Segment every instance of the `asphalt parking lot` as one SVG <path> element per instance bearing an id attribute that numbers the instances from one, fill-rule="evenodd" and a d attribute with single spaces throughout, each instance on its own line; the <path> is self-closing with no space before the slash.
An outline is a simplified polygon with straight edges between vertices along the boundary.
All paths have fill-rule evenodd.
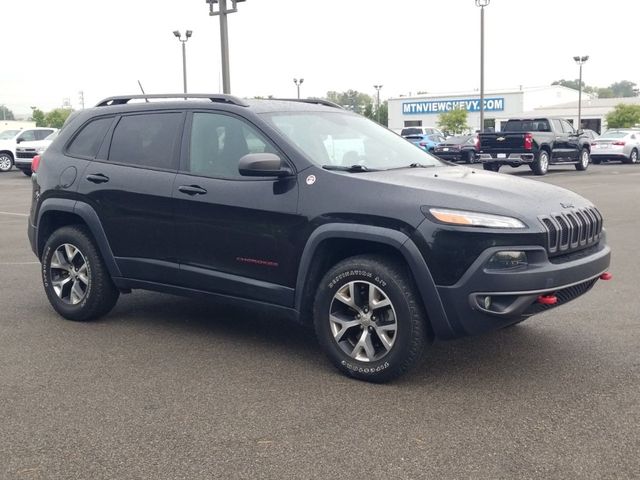
<path id="1" fill-rule="evenodd" d="M 587 173 L 553 166 L 546 177 L 534 179 L 566 187 L 591 199 L 602 211 L 613 251 L 612 282 L 599 282 L 591 293 L 568 305 L 536 317 L 519 326 L 480 337 L 433 345 L 415 370 L 391 385 L 372 385 L 344 378 L 325 360 L 310 331 L 261 312 L 226 308 L 210 303 L 145 292 L 122 296 L 113 313 L 100 321 L 84 324 L 65 321 L 52 311 L 41 288 L 39 266 L 28 245 L 26 223 L 30 200 L 30 180 L 15 170 L 0 177 L 0 479 L 119 479 L 271 478 L 275 479 L 382 478 L 393 479 L 640 478 L 640 241 L 640 165 L 591 165 Z M 505 167 L 502 172 L 533 178 L 528 169 Z"/>

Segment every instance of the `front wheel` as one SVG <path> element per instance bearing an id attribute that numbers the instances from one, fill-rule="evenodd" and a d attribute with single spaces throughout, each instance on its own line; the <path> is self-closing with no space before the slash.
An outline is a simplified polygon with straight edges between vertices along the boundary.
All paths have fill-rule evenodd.
<path id="1" fill-rule="evenodd" d="M 632 164 L 636 164 L 639 162 L 639 158 L 638 151 L 639 150 L 633 149 L 630 154 L 629 160 L 628 163 Z"/>
<path id="2" fill-rule="evenodd" d="M 113 283 L 98 250 L 86 229 L 80 226 L 67 226 L 56 230 L 50 237 L 45 245 L 42 257 L 42 273 L 44 288 L 51 305 L 62 316 L 70 320 L 79 321 L 92 320 L 108 313 L 114 306 L 119 296 L 119 292 Z"/>
<path id="3" fill-rule="evenodd" d="M 419 359 L 427 340 L 427 330 L 425 314 L 411 277 L 404 266 L 382 256 L 365 256 L 348 258 L 334 266 L 324 277 L 318 287 L 314 305 L 314 326 L 320 344 L 334 365 L 344 374 L 362 380 L 374 382 L 385 382 L 397 378 L 408 370 Z"/>
<path id="4" fill-rule="evenodd" d="M 588 168 L 590 161 L 590 154 L 589 152 L 586 148 L 581 150 L 579 161 L 575 166 L 576 170 L 580 171 L 584 171 Z"/>
<path id="5" fill-rule="evenodd" d="M 475 163 L 475 152 L 472 151 L 468 151 L 466 155 L 466 162 L 467 164 L 471 164 Z"/>
<path id="6" fill-rule="evenodd" d="M 0 172 L 7 172 L 11 170 L 13 166 L 13 159 L 11 155 L 7 153 L 0 153 Z"/>
<path id="7" fill-rule="evenodd" d="M 27 169 L 25 170 L 21 170 L 23 174 L 29 177 L 33 176 L 32 175 L 32 173 L 31 169 Z"/>
<path id="8" fill-rule="evenodd" d="M 549 153 L 545 150 L 540 150 L 536 159 L 532 164 L 532 170 L 535 175 L 544 175 L 547 173 L 549 165 Z"/>

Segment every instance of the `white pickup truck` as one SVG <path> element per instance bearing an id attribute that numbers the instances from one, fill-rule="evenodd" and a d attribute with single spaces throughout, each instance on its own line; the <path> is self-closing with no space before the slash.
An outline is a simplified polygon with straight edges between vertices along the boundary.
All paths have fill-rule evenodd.
<path id="1" fill-rule="evenodd" d="M 13 166 L 16 162 L 16 147 L 24 142 L 30 142 L 43 140 L 50 135 L 58 130 L 54 128 L 31 128 L 22 130 L 13 129 L 0 132 L 0 172 L 5 172 L 10 171 Z M 30 161 L 29 168 L 30 170 Z"/>
<path id="2" fill-rule="evenodd" d="M 58 135 L 59 130 L 56 130 L 43 140 L 31 141 L 26 141 L 19 144 L 16 148 L 16 156 L 14 162 L 14 166 L 28 176 L 31 176 L 32 172 L 31 167 L 32 161 L 35 156 L 42 154 Z"/>

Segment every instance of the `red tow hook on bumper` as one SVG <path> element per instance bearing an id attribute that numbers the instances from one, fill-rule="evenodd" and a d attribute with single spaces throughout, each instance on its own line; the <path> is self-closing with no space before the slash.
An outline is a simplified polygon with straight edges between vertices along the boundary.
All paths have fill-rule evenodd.
<path id="1" fill-rule="evenodd" d="M 611 273 L 607 272 L 601 274 L 599 278 L 606 281 L 611 280 L 613 277 Z"/>
<path id="2" fill-rule="evenodd" d="M 558 298 L 554 295 L 553 294 L 550 294 L 546 295 L 542 295 L 538 296 L 537 301 L 537 302 L 542 304 L 545 305 L 554 305 L 558 302 Z"/>

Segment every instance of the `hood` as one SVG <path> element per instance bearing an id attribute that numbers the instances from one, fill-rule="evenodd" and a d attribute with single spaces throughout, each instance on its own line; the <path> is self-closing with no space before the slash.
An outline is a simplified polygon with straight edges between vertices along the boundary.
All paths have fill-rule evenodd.
<path id="1" fill-rule="evenodd" d="M 412 189 L 412 196 L 419 196 L 423 205 L 506 215 L 523 219 L 532 226 L 537 216 L 560 212 L 568 208 L 580 208 L 593 205 L 588 200 L 569 190 L 539 181 L 459 166 L 412 168 L 358 174 L 363 180 Z"/>
<path id="2" fill-rule="evenodd" d="M 32 149 L 40 147 L 48 147 L 52 142 L 52 140 L 40 140 L 36 141 L 27 141 L 19 143 L 16 148 L 19 149 L 25 149 L 30 148 Z"/>

